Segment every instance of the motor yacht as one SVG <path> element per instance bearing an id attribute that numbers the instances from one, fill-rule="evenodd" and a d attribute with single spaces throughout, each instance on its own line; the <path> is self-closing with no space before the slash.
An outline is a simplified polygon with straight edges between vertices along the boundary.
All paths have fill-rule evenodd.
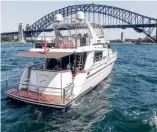
<path id="1" fill-rule="evenodd" d="M 76 99 L 84 95 L 91 90 L 96 86 L 103 80 L 108 77 L 112 70 L 115 62 L 117 58 L 117 53 L 112 51 L 109 41 L 105 40 L 104 31 L 101 24 L 93 23 L 86 21 L 83 12 L 77 12 L 75 20 L 71 21 L 64 21 L 62 14 L 57 14 L 55 17 L 55 21 L 53 25 L 53 31 L 55 35 L 51 42 L 47 43 L 46 38 L 43 43 L 35 43 L 34 47 L 30 48 L 28 52 L 24 52 L 17 54 L 17 56 L 24 57 L 31 57 L 35 59 L 40 59 L 45 61 L 39 64 L 33 64 L 30 66 L 25 68 L 19 80 L 17 88 L 8 88 L 5 92 L 9 97 L 14 99 L 32 104 L 51 107 L 60 108 L 64 108 L 70 105 Z"/>

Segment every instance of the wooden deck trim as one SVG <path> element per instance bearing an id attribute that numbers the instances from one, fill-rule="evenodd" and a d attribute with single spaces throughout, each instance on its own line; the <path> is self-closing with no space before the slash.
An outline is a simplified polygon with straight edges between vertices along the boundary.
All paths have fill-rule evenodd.
<path id="1" fill-rule="evenodd" d="M 20 89 L 19 91 L 16 89 L 9 89 L 11 90 L 7 90 L 5 93 L 13 98 L 15 97 L 16 98 L 22 99 L 24 102 L 24 100 L 27 101 L 35 102 L 39 104 L 42 103 L 40 104 L 54 105 L 65 105 L 71 101 L 70 99 L 65 99 L 65 103 L 63 104 L 61 98 L 61 96 L 52 95 L 42 94 L 39 95 L 39 99 L 38 101 L 38 96 L 36 92 L 28 91 L 28 96 L 27 93 L 26 89 Z"/>

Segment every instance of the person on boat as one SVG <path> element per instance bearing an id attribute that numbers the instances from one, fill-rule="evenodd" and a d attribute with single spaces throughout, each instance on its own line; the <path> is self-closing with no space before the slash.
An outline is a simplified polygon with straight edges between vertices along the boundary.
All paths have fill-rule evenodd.
<path id="1" fill-rule="evenodd" d="M 86 44 L 86 42 L 87 34 L 85 33 L 82 39 L 83 46 L 87 45 Z"/>
<path id="2" fill-rule="evenodd" d="M 71 69 L 72 67 L 72 63 L 70 61 L 67 65 L 67 69 Z"/>
<path id="3" fill-rule="evenodd" d="M 55 70 L 58 70 L 59 69 L 59 65 L 57 63 L 54 67 Z"/>
<path id="4" fill-rule="evenodd" d="M 67 69 L 71 70 L 72 74 L 74 74 L 74 64 L 71 62 L 70 61 L 67 65 Z"/>

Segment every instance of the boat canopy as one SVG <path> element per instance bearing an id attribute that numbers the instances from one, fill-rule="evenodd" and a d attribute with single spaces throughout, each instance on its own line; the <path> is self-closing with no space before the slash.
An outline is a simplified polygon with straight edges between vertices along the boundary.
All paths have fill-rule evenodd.
<path id="1" fill-rule="evenodd" d="M 50 58 L 59 59 L 66 56 L 73 54 L 73 52 L 45 52 L 47 53 L 39 52 L 30 51 L 28 52 L 23 52 L 16 55 L 17 56 L 30 57 L 45 58 Z"/>

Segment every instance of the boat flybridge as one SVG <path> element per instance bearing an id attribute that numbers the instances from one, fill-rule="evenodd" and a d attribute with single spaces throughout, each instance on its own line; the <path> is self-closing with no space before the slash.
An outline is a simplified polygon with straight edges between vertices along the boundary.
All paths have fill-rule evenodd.
<path id="1" fill-rule="evenodd" d="M 105 40 L 103 28 L 100 24 L 92 23 L 85 21 L 84 14 L 83 12 L 78 12 L 76 15 L 76 19 L 70 22 L 65 22 L 61 14 L 55 15 L 55 22 L 53 26 L 55 37 L 50 43 L 44 40 L 44 44 L 36 44 L 34 48 L 29 49 L 29 51 L 18 54 L 18 56 L 27 57 L 40 58 L 44 58 L 45 62 L 41 64 L 35 65 L 25 68 L 20 80 L 16 89 L 10 89 L 5 92 L 9 97 L 18 100 L 32 104 L 51 107 L 64 108 L 68 106 L 77 98 L 83 95 L 89 91 L 97 85 L 103 80 L 111 73 L 114 63 L 117 58 L 117 53 L 112 51 L 109 42 Z"/>

